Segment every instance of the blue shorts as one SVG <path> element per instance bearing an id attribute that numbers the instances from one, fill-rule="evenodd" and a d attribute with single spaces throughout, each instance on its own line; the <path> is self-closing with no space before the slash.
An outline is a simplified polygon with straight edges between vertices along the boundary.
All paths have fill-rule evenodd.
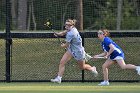
<path id="1" fill-rule="evenodd" d="M 112 60 L 119 59 L 124 59 L 125 57 L 124 58 L 124 53 L 119 53 L 121 54 L 117 53 L 119 54 L 116 53 L 115 55 L 110 55 L 110 59 Z"/>
<path id="2" fill-rule="evenodd" d="M 125 59 L 121 56 L 117 56 L 113 59 L 111 59 L 109 56 L 109 59 L 113 60 L 121 60 L 119 59 L 123 60 Z"/>

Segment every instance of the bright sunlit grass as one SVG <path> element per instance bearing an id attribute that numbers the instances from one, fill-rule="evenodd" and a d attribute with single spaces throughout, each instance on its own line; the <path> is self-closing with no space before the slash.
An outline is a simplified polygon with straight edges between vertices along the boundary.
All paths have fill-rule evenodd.
<path id="1" fill-rule="evenodd" d="M 13 83 L 0 83 L 0 93 L 123 93 L 121 92 L 126 93 L 139 93 L 140 89 L 140 83 L 129 83 L 111 82 L 111 85 L 109 86 L 100 86 L 96 85 L 99 83 L 96 82 L 95 84 L 94 82 L 90 83 L 72 82 L 64 82 L 61 84 L 52 83 L 48 82 L 38 83 L 40 82 L 36 83 L 23 83 L 17 82 L 19 83 L 15 83 L 11 82 Z"/>

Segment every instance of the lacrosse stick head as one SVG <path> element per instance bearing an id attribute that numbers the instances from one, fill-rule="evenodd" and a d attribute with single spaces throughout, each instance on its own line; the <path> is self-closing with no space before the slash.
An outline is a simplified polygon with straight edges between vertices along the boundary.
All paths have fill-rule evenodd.
<path id="1" fill-rule="evenodd" d="M 44 24 L 44 26 L 45 26 L 50 29 L 52 29 L 52 23 L 50 19 L 47 19 Z"/>
<path id="2" fill-rule="evenodd" d="M 86 53 L 85 56 L 85 60 L 87 63 L 90 59 L 94 58 L 93 57 Z"/>

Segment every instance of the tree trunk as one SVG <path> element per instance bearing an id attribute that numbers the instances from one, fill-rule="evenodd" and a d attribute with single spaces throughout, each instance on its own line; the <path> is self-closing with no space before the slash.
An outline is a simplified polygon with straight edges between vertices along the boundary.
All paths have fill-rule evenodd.
<path id="1" fill-rule="evenodd" d="M 27 26 L 27 19 L 26 21 L 27 15 L 27 0 L 18 0 L 18 30 L 26 30 Z"/>
<path id="2" fill-rule="evenodd" d="M 68 5 L 72 2 L 68 0 L 68 1 L 65 5 L 65 6 L 64 10 L 65 8 L 64 12 L 62 16 L 62 21 L 63 23 L 61 27 L 61 30 L 63 30 L 65 22 L 66 10 L 67 12 L 68 6 Z"/>
<path id="3" fill-rule="evenodd" d="M 76 13 L 77 25 L 76 26 L 79 31 L 83 31 L 83 1 L 81 0 L 76 0 L 77 2 L 77 13 L 76 11 L 77 15 Z"/>
<path id="4" fill-rule="evenodd" d="M 121 11 L 122 13 L 122 0 L 118 0 L 117 13 L 117 30 L 118 32 L 121 28 L 121 20 L 122 16 L 121 18 L 122 14 Z"/>
<path id="5" fill-rule="evenodd" d="M 12 20 L 12 27 L 15 28 L 16 28 L 17 24 L 17 16 L 16 12 L 17 8 L 17 0 L 11 0 L 11 8 Z"/>
<path id="6" fill-rule="evenodd" d="M 28 22 L 27 25 L 28 23 L 27 27 L 27 31 L 31 30 L 30 29 L 31 17 L 31 5 L 29 3 L 29 7 L 28 12 L 29 10 L 28 15 Z"/>
<path id="7" fill-rule="evenodd" d="M 36 23 L 35 18 L 34 9 L 33 0 L 31 4 L 32 16 L 34 26 L 34 30 L 36 30 Z"/>
<path id="8" fill-rule="evenodd" d="M 30 28 L 31 23 L 31 19 L 33 21 L 33 25 L 32 30 L 36 30 L 36 24 L 34 11 L 33 0 L 31 0 L 31 2 L 29 4 L 29 8 L 28 12 L 29 10 L 28 15 L 28 21 L 27 25 L 28 23 L 27 28 L 28 32 L 29 31 L 31 27 Z"/>

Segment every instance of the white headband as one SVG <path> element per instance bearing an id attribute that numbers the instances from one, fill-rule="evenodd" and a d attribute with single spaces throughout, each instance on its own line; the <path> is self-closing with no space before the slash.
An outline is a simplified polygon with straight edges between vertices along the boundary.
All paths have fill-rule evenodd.
<path id="1" fill-rule="evenodd" d="M 98 33 L 100 34 L 104 34 L 103 31 L 99 30 Z"/>

